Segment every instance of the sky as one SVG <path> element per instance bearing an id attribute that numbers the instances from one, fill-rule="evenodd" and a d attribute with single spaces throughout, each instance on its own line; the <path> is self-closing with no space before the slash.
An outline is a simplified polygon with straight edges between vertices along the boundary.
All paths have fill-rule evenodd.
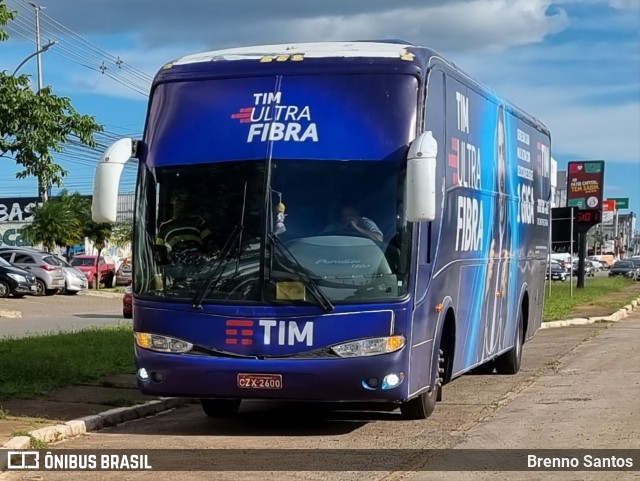
<path id="1" fill-rule="evenodd" d="M 42 85 L 51 85 L 56 94 L 70 98 L 78 112 L 94 116 L 107 132 L 98 139 L 103 146 L 124 135 L 141 138 L 146 114 L 146 95 L 153 77 L 163 64 L 187 54 L 230 47 L 264 44 L 341 40 L 402 39 L 414 44 L 431 47 L 500 95 L 538 118 L 549 127 L 552 137 L 552 155 L 564 171 L 568 161 L 605 160 L 605 197 L 630 197 L 630 211 L 640 213 L 640 0 L 324 0 L 320 2 L 293 0 L 180 0 L 39 0 L 42 43 L 52 40 L 59 42 L 42 55 Z M 35 10 L 24 0 L 4 0 L 8 7 L 20 14 L 6 28 L 11 38 L 0 45 L 0 69 L 12 72 L 25 57 L 34 52 Z M 75 148 L 55 158 L 68 172 L 64 188 L 89 194 L 99 152 Z M 15 180 L 16 166 L 6 159 L 0 159 L 0 197 L 36 196 L 36 179 Z M 135 165 L 126 168 L 120 192 L 134 191 Z M 33 84 L 37 88 L 37 61 L 33 57 L 18 72 L 32 76 Z"/>

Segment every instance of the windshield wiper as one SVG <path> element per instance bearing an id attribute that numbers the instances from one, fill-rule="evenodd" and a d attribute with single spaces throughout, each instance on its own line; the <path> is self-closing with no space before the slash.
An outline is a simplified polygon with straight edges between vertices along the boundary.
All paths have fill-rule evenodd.
<path id="1" fill-rule="evenodd" d="M 279 237 L 272 232 L 269 237 L 278 251 L 289 264 L 289 266 L 293 272 L 295 272 L 306 288 L 313 296 L 321 307 L 326 311 L 334 311 L 334 306 L 328 297 L 318 286 L 311 277 L 309 277 L 304 268 L 290 250 L 287 248 Z"/>
<path id="2" fill-rule="evenodd" d="M 207 293 L 219 283 L 224 273 L 225 262 L 233 248 L 234 248 L 238 239 L 240 239 L 240 251 L 242 246 L 242 234 L 244 227 L 244 217 L 246 205 L 247 183 L 245 180 L 244 186 L 242 210 L 241 209 L 240 223 L 236 225 L 226 240 L 220 253 L 218 261 L 210 271 L 204 273 L 204 278 L 202 283 L 198 285 L 194 296 L 192 300 L 192 308 L 197 309 L 202 308 L 202 302 Z M 236 266 L 236 273 L 238 269 L 241 252 L 238 255 L 238 262 Z"/>

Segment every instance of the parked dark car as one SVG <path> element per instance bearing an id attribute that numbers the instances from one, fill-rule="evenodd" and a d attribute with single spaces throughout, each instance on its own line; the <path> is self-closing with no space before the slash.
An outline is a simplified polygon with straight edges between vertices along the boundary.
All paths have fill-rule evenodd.
<path id="1" fill-rule="evenodd" d="M 551 280 L 556 281 L 566 281 L 568 274 L 566 270 L 559 261 L 551 260 L 550 262 Z M 547 267 L 546 279 L 549 279 L 549 264 Z"/>
<path id="2" fill-rule="evenodd" d="M 36 279 L 32 274 L 25 270 L 14 266 L 0 257 L 0 298 L 5 298 L 12 295 L 17 298 L 22 297 L 27 294 L 35 294 L 37 289 L 36 284 Z"/>
<path id="3" fill-rule="evenodd" d="M 132 319 L 132 289 L 130 285 L 125 288 L 123 299 L 123 317 L 126 319 Z"/>
<path id="4" fill-rule="evenodd" d="M 628 260 L 633 263 L 637 270 L 637 274 L 636 279 L 640 281 L 640 257 L 632 257 L 632 258 Z"/>
<path id="5" fill-rule="evenodd" d="M 634 265 L 633 261 L 627 260 L 621 260 L 615 262 L 611 268 L 609 272 L 609 277 L 621 276 L 632 279 L 637 279 L 640 274 L 640 269 Z"/>
<path id="6" fill-rule="evenodd" d="M 0 256 L 10 263 L 18 267 L 26 270 L 35 276 L 37 288 L 36 295 L 53 295 L 57 293 L 65 287 L 65 279 L 62 268 L 49 253 L 42 253 L 34 249 L 29 249 L 20 247 L 4 248 L 0 249 Z"/>
<path id="7" fill-rule="evenodd" d="M 590 260 L 585 260 L 584 263 L 584 276 L 587 277 L 594 277 L 596 272 L 596 269 Z M 573 274 L 574 276 L 578 276 L 578 265 L 579 261 L 575 260 L 573 263 Z"/>

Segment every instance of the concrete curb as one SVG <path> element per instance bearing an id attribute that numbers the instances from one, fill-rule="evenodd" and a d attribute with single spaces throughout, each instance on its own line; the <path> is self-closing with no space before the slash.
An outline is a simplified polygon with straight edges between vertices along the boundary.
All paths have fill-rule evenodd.
<path id="1" fill-rule="evenodd" d="M 116 299 L 120 298 L 120 299 L 125 295 L 122 293 L 108 292 L 104 292 L 89 290 L 86 290 L 79 292 L 79 295 L 83 295 L 90 296 L 108 298 Z"/>
<path id="2" fill-rule="evenodd" d="M 11 310 L 0 310 L 0 317 L 11 318 L 22 318 L 22 313 L 21 311 Z"/>
<path id="3" fill-rule="evenodd" d="M 189 399 L 177 398 L 162 398 L 141 404 L 127 407 L 111 409 L 95 415 L 88 416 L 56 425 L 41 428 L 29 432 L 27 436 L 15 436 L 3 445 L 1 449 L 26 449 L 30 447 L 32 438 L 48 443 L 55 442 L 89 432 L 99 430 L 106 427 L 113 426 L 132 420 L 155 415 L 161 412 L 186 405 L 193 402 Z M 4 466 L 0 466 L 1 471 Z"/>
<path id="4" fill-rule="evenodd" d="M 585 325 L 597 322 L 618 322 L 628 316 L 633 311 L 638 309 L 640 305 L 640 296 L 638 299 L 631 301 L 631 303 L 618 310 L 609 316 L 603 316 L 587 318 L 578 318 L 566 320 L 545 322 L 542 322 L 541 329 L 555 328 L 576 325 Z"/>

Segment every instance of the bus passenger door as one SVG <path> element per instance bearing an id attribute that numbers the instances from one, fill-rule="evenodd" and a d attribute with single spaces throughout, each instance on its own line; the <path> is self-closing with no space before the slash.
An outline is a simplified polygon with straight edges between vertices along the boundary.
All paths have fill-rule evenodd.
<path id="1" fill-rule="evenodd" d="M 444 194 L 446 190 L 446 169 L 445 164 L 448 150 L 445 138 L 445 94 L 444 73 L 436 67 L 429 72 L 426 86 L 423 96 L 423 121 L 421 131 L 431 131 L 438 144 L 436 175 L 438 182 L 436 186 L 436 220 L 429 222 L 416 223 L 414 227 L 415 244 L 415 281 L 411 344 L 411 367 L 410 391 L 415 392 L 431 383 L 431 363 L 434 346 L 431 341 L 435 337 L 437 314 L 433 307 L 442 300 L 442 277 L 436 279 L 432 278 L 439 264 L 438 260 L 442 252 L 446 252 L 447 245 L 440 242 L 443 219 Z"/>

